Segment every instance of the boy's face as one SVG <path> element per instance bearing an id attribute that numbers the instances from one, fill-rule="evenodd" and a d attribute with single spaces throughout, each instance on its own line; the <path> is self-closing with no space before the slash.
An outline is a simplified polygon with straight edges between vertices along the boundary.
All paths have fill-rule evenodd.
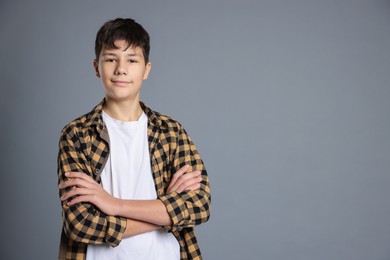
<path id="1" fill-rule="evenodd" d="M 105 94 L 107 98 L 118 101 L 138 101 L 143 80 L 147 79 L 149 73 L 152 65 L 149 63 L 145 64 L 143 53 L 141 48 L 137 47 L 128 47 L 126 40 L 118 40 L 114 42 L 117 49 L 102 49 L 98 61 L 94 59 L 94 66 L 97 77 L 101 78 L 102 83 L 105 89 Z"/>

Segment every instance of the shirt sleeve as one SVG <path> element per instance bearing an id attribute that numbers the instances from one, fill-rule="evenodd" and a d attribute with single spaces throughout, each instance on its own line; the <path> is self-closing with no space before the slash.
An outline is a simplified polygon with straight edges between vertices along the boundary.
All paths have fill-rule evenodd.
<path id="1" fill-rule="evenodd" d="M 113 247 L 117 246 L 121 242 L 123 234 L 126 228 L 126 219 L 121 217 L 109 216 L 95 208 L 95 206 L 89 203 L 79 203 L 68 207 L 65 200 L 62 204 L 62 210 L 63 226 L 65 234 L 72 240 L 83 243 L 94 244 L 108 244 Z M 80 141 L 77 135 L 71 131 L 66 132 L 63 129 L 59 143 L 58 166 L 58 183 L 66 181 L 65 172 L 74 171 L 83 172 L 92 176 L 92 171 L 86 155 L 82 152 Z M 60 189 L 60 197 L 65 191 Z"/>
<path id="2" fill-rule="evenodd" d="M 159 198 L 164 204 L 172 221 L 172 226 L 166 227 L 164 228 L 168 231 L 179 231 L 185 228 L 193 227 L 208 221 L 210 214 L 210 201 L 211 203 L 210 189 L 208 176 L 203 162 L 196 148 L 191 139 L 184 129 L 180 125 L 179 129 L 176 149 L 171 164 L 173 165 L 172 170 L 172 174 L 178 170 L 186 164 L 190 165 L 190 169 L 186 172 L 192 172 L 197 170 L 201 171 L 202 180 L 200 189 L 193 191 L 184 191 L 180 193 L 175 192 L 159 197 Z"/>

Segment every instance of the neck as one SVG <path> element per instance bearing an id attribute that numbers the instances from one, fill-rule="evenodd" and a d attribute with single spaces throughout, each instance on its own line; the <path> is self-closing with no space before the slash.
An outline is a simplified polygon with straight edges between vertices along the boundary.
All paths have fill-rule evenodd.
<path id="1" fill-rule="evenodd" d="M 123 121 L 137 121 L 140 117 L 143 111 L 141 107 L 138 99 L 133 101 L 116 101 L 106 97 L 105 99 L 106 101 L 104 104 L 103 108 L 104 112 L 108 114 L 111 117 L 118 120 Z"/>

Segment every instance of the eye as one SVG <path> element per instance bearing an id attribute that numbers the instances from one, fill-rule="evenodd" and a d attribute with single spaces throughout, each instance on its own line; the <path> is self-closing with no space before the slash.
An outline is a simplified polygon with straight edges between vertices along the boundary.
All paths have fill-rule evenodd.
<path id="1" fill-rule="evenodd" d="M 107 59 L 104 61 L 109 62 L 116 62 L 116 60 L 114 59 Z"/>

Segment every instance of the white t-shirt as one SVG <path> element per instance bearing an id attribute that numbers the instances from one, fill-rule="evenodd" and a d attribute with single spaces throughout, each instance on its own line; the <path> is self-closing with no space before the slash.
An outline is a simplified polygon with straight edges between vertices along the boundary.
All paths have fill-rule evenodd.
<path id="1" fill-rule="evenodd" d="M 113 196 L 124 199 L 133 199 L 152 200 L 157 198 L 155 187 L 151 170 L 148 139 L 147 138 L 147 124 L 148 120 L 145 113 L 142 114 L 138 121 L 133 121 L 123 122 L 110 117 L 103 111 L 103 120 L 107 127 L 110 138 L 110 155 L 106 164 L 101 174 L 101 182 L 104 189 Z M 172 234 L 160 229 L 123 239 L 117 247 L 113 248 L 107 245 L 95 245 L 89 244 L 87 250 L 87 260 L 107 260 L 118 259 L 129 260 L 133 259 L 138 260 L 165 260 L 180 259 L 180 248 L 177 240 Z"/>

